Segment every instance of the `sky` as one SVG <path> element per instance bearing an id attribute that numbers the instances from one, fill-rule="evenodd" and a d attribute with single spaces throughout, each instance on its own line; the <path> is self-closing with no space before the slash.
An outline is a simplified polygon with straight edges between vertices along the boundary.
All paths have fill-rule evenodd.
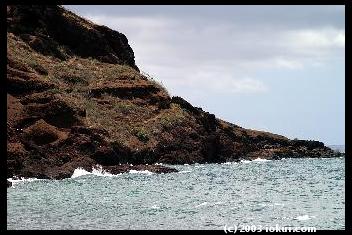
<path id="1" fill-rule="evenodd" d="M 246 128 L 267 131 L 293 138 L 321 141 L 328 145 L 345 144 L 345 6 L 321 6 L 207 6 L 130 6 L 126 5 L 108 6 L 76 6 L 63 6 L 97 24 L 105 25 L 126 35 L 134 52 L 136 63 L 140 70 L 149 74 L 164 85 L 173 96 L 181 96 L 194 105 L 214 114 L 219 118 Z"/>

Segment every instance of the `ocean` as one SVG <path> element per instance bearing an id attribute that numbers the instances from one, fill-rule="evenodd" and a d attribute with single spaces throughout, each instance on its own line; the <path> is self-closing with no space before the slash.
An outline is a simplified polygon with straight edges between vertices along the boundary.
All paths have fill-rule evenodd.
<path id="1" fill-rule="evenodd" d="M 272 161 L 260 159 L 235 163 L 179 165 L 173 166 L 180 172 L 165 174 L 156 174 L 146 171 L 134 171 L 118 175 L 110 175 L 98 169 L 89 174 L 81 169 L 77 169 L 72 178 L 61 180 L 41 180 L 31 179 L 15 181 L 13 186 L 7 189 L 7 226 L 8 230 L 19 229 L 173 229 L 215 229 L 222 230 L 226 226 L 292 226 L 339 230 L 345 228 L 345 158 L 304 158 L 300 159 L 285 159 Z"/>

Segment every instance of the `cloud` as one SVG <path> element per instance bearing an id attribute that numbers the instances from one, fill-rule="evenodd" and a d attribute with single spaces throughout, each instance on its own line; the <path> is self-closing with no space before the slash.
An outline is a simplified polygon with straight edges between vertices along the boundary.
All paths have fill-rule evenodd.
<path id="1" fill-rule="evenodd" d="M 322 56 L 327 57 L 334 56 L 334 53 L 338 52 L 342 52 L 345 47 L 345 33 L 343 29 L 327 28 L 323 28 L 321 29 L 309 29 L 291 30 L 287 32 L 283 35 L 283 39 L 287 42 L 293 52 L 294 52 L 312 57 L 317 56 Z"/>
<path id="2" fill-rule="evenodd" d="M 301 70 L 311 66 L 325 66 L 330 60 L 343 57 L 345 42 L 345 34 L 340 22 L 336 19 L 328 24 L 322 15 L 335 15 L 341 8 L 289 8 L 293 10 L 282 13 L 278 7 L 266 8 L 266 13 L 257 7 L 251 8 L 241 8 L 249 14 L 242 13 L 236 8 L 232 8 L 237 14 L 219 14 L 214 13 L 207 8 L 202 8 L 199 14 L 190 14 L 190 7 L 184 14 L 180 7 L 170 11 L 147 14 L 133 14 L 135 8 L 129 7 L 130 11 L 123 14 L 102 14 L 98 12 L 83 15 L 96 23 L 106 25 L 125 34 L 135 53 L 137 64 L 141 70 L 151 74 L 164 83 L 172 92 L 177 94 L 186 89 L 196 90 L 204 95 L 213 94 L 259 94 L 267 92 L 271 89 L 265 81 L 256 75 L 258 71 L 269 70 Z M 303 20 L 297 15 L 297 11 L 306 16 Z M 145 12 L 153 12 L 152 8 L 146 8 Z M 318 14 L 320 10 L 323 14 Z M 281 17 L 282 21 L 277 19 Z"/>

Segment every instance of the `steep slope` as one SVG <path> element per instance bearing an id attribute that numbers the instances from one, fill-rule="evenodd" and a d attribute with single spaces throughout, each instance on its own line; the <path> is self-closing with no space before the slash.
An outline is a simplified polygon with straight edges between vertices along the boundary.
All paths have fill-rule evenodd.
<path id="1" fill-rule="evenodd" d="M 147 169 L 154 172 L 171 172 L 176 170 L 171 168 L 152 164 L 157 163 L 178 164 L 235 161 L 242 159 L 264 158 L 275 159 L 283 157 L 331 157 L 340 155 L 317 141 L 293 140 L 274 134 L 246 129 L 218 119 L 214 115 L 193 106 L 180 97 L 171 97 L 163 87 L 148 76 L 141 73 L 135 64 L 133 52 L 125 36 L 104 26 L 96 25 L 58 6 L 7 6 L 7 13 L 7 134 L 7 153 L 8 177 L 17 176 L 60 179 L 71 176 L 77 166 L 90 170 L 97 164 L 102 165 L 105 170 L 115 173 L 125 172 L 132 169 L 139 170 Z"/>

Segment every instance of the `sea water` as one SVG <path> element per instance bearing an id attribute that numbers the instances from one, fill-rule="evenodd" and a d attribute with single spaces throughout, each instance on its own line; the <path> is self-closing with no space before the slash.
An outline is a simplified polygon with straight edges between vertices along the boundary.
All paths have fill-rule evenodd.
<path id="1" fill-rule="evenodd" d="M 7 229 L 14 229 L 222 229 L 226 226 L 289 226 L 314 227 L 318 230 L 323 229 L 345 229 L 345 158 L 304 158 L 296 159 L 242 161 L 237 163 L 180 165 L 172 166 L 178 169 L 178 173 L 156 174 L 146 171 L 132 171 L 128 173 L 113 175 L 97 170 L 91 173 L 77 168 L 72 178 L 61 180 L 44 180 L 26 179 L 15 181 L 12 187 L 7 189 Z"/>

